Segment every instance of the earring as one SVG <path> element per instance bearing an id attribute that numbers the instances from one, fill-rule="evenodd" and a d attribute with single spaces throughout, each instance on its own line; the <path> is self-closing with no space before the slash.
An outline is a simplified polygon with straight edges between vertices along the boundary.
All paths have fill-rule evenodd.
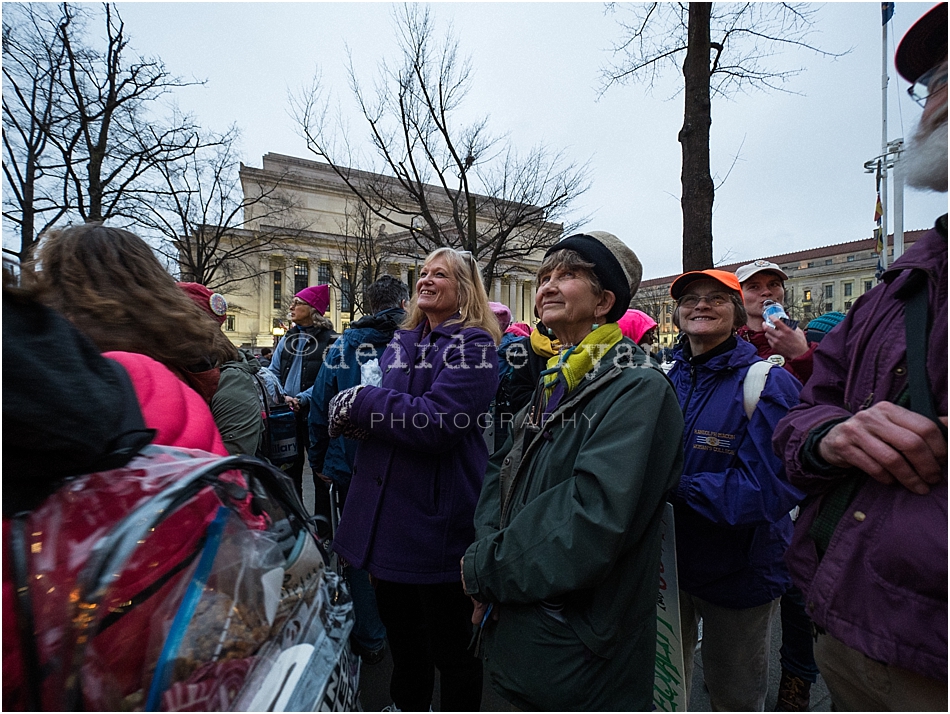
<path id="1" fill-rule="evenodd" d="M 554 331 L 550 328 L 546 328 L 547 333 L 549 337 L 554 337 L 555 335 Z"/>
<path id="2" fill-rule="evenodd" d="M 599 327 L 598 323 L 593 323 L 591 327 L 592 331 L 594 331 L 598 329 Z"/>

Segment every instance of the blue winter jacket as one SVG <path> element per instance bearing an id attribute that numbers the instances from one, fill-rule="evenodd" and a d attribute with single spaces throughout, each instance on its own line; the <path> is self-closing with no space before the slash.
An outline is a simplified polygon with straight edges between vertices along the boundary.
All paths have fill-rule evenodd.
<path id="1" fill-rule="evenodd" d="M 750 366 L 759 360 L 754 345 L 739 339 L 734 348 L 698 364 L 691 364 L 682 344 L 674 352 L 674 365 L 669 374 L 684 414 L 684 469 L 673 501 L 679 585 L 682 590 L 716 605 L 733 608 L 747 608 L 762 605 L 782 595 L 791 583 L 783 558 L 793 529 L 789 512 L 804 496 L 786 481 L 783 464 L 772 451 L 771 440 L 776 423 L 799 401 L 800 383 L 783 369 L 771 369 L 751 421 L 746 417 L 743 401 L 743 381 Z"/>
<path id="2" fill-rule="evenodd" d="M 341 436 L 330 441 L 327 435 L 329 401 L 341 391 L 361 383 L 361 365 L 373 359 L 378 359 L 406 314 L 401 308 L 393 308 L 363 318 L 352 324 L 329 349 L 316 380 L 306 395 L 310 399 L 309 423 L 311 454 L 311 462 L 318 469 L 322 461 L 322 472 L 344 488 L 349 486 L 358 442 Z"/>

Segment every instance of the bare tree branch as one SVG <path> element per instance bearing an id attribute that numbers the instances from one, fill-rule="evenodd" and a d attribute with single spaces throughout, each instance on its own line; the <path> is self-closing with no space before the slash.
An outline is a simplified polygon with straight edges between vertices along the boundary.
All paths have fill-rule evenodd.
<path id="1" fill-rule="evenodd" d="M 814 30 L 817 7 L 802 3 L 692 3 L 672 3 L 608 4 L 607 10 L 633 18 L 618 20 L 622 38 L 611 47 L 615 60 L 601 70 L 601 93 L 614 85 L 638 82 L 652 90 L 665 70 L 681 71 L 684 80 L 674 94 L 685 92 L 684 122 L 678 138 L 682 146 L 683 270 L 712 268 L 712 208 L 715 191 L 709 167 L 709 137 L 712 97 L 763 89 L 794 93 L 786 84 L 803 69 L 799 67 L 777 69 L 771 61 L 785 49 L 804 49 L 824 57 L 838 57 L 845 53 L 829 52 L 808 41 Z"/>
<path id="2" fill-rule="evenodd" d="M 190 117 L 175 114 L 166 126 L 148 111 L 175 89 L 201 83 L 185 81 L 170 74 L 159 59 L 132 57 L 123 21 L 114 5 L 103 4 L 104 51 L 94 50 L 85 40 L 87 19 L 85 9 L 64 3 L 57 33 L 64 50 L 64 66 L 59 90 L 71 119 L 64 129 L 50 137 L 61 151 L 75 210 L 84 221 L 101 221 L 113 218 L 137 219 L 140 202 L 133 194 L 149 172 L 164 163 L 176 161 L 192 154 L 197 149 L 197 126 Z"/>
<path id="3" fill-rule="evenodd" d="M 311 86 L 291 96 L 291 111 L 311 153 L 328 163 L 370 214 L 408 236 L 397 249 L 404 255 L 417 257 L 443 245 L 470 250 L 481 263 L 486 280 L 501 273 L 500 261 L 516 260 L 555 241 L 563 227 L 556 225 L 590 184 L 588 165 L 569 161 L 563 153 L 540 145 L 521 155 L 513 149 L 507 137 L 490 134 L 485 117 L 459 126 L 457 116 L 473 81 L 471 61 L 460 56 L 458 39 L 450 32 L 439 38 L 428 8 L 408 3 L 395 9 L 395 23 L 402 53 L 395 63 L 383 61 L 371 90 L 359 79 L 351 58 L 349 66 L 350 90 L 365 121 L 377 159 L 369 166 L 355 155 L 356 136 L 329 122 L 328 100 L 318 73 Z M 350 170 L 357 159 L 366 172 Z"/>
<path id="4" fill-rule="evenodd" d="M 153 185 L 134 194 L 140 224 L 162 240 L 157 251 L 180 270 L 182 279 L 201 283 L 213 290 L 239 292 L 241 283 L 267 272 L 267 267 L 261 268 L 260 257 L 287 240 L 301 240 L 305 227 L 295 217 L 298 207 L 284 187 L 286 176 L 256 183 L 246 192 L 241 185 L 236 147 L 239 131 L 234 127 L 224 134 L 203 139 L 195 152 L 176 161 L 159 163 L 152 174 L 158 177 Z"/>
<path id="5" fill-rule="evenodd" d="M 330 284 L 336 288 L 341 298 L 340 311 L 348 314 L 351 322 L 357 314 L 371 314 L 371 307 L 365 299 L 366 288 L 387 272 L 387 268 L 395 252 L 393 248 L 399 236 L 387 234 L 385 224 L 374 222 L 374 214 L 363 202 L 353 202 L 340 225 L 340 236 L 336 242 L 342 267 L 341 271 L 331 271 Z"/>
<path id="6" fill-rule="evenodd" d="M 58 18 L 49 7 L 39 4 L 9 5 L 3 15 L 3 127 L 4 217 L 18 234 L 19 250 L 17 254 L 22 264 L 30 263 L 40 235 L 64 216 L 69 208 L 69 200 L 60 177 L 64 166 L 61 158 L 50 150 L 49 136 L 69 119 L 59 100 L 57 89 L 65 50 L 54 33 Z"/>

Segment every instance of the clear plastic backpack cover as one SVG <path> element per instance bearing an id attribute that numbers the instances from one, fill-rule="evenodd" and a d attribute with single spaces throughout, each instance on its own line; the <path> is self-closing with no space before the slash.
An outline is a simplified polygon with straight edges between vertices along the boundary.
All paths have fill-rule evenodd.
<path id="1" fill-rule="evenodd" d="M 347 645 L 354 617 L 348 591 L 338 574 L 328 569 L 308 516 L 286 475 L 261 461 L 241 456 L 223 458 L 203 452 L 150 446 L 123 468 L 73 479 L 12 528 L 11 549 L 27 580 L 17 611 L 26 683 L 38 708 L 52 710 L 175 711 L 348 711 L 355 710 L 360 664 Z"/>

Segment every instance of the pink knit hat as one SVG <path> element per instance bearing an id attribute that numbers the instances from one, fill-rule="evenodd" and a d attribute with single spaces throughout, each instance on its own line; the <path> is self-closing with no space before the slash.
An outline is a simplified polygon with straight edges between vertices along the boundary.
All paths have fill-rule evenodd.
<path id="1" fill-rule="evenodd" d="M 617 321 L 623 335 L 629 338 L 638 344 L 644 335 L 651 329 L 657 326 L 656 321 L 648 315 L 638 310 L 632 309 L 628 309 L 624 315 Z"/>
<path id="2" fill-rule="evenodd" d="M 496 302 L 489 302 L 489 305 L 493 313 L 498 321 L 503 333 L 507 329 L 511 322 L 512 315 L 510 309 L 502 303 Z"/>
<path id="3" fill-rule="evenodd" d="M 507 333 L 515 334 L 520 337 L 529 337 L 531 333 L 531 328 L 527 323 L 519 322 L 514 322 L 504 331 Z"/>
<path id="4" fill-rule="evenodd" d="M 178 282 L 177 285 L 200 307 L 215 320 L 220 324 L 224 323 L 227 315 L 228 305 L 226 300 L 221 294 L 213 292 L 203 285 L 195 282 Z"/>
<path id="5" fill-rule="evenodd" d="M 301 300 L 309 305 L 322 315 L 326 313 L 330 303 L 330 294 L 328 285 L 324 284 L 322 285 L 310 286 L 296 293 L 295 297 Z"/>

